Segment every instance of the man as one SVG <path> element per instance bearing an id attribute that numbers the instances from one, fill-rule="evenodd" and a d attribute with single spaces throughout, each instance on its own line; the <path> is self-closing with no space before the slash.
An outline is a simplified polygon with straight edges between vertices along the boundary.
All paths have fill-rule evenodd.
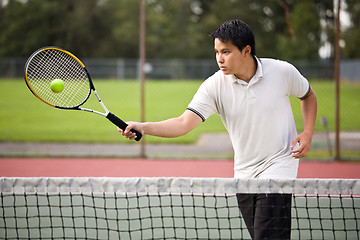
<path id="1" fill-rule="evenodd" d="M 232 20 L 222 24 L 210 35 L 214 40 L 214 46 L 217 62 L 220 70 L 203 82 L 186 110 L 181 116 L 160 122 L 153 122 L 139 123 L 131 122 L 124 132 L 119 130 L 125 136 L 130 139 L 134 139 L 135 135 L 128 130 L 135 129 L 145 134 L 163 137 L 176 137 L 184 135 L 213 114 L 219 114 L 230 136 L 234 150 L 234 178 L 297 178 L 298 159 L 306 156 L 310 149 L 317 109 L 317 102 L 316 97 L 307 80 L 298 72 L 296 68 L 287 62 L 271 59 L 260 59 L 256 57 L 255 40 L 253 33 L 249 26 L 241 20 Z M 253 239 L 289 239 L 291 227 L 291 195 L 271 194 L 237 194 L 239 206 L 249 231 Z M 301 134 L 297 135 L 289 98 L 290 93 L 300 99 L 304 121 L 304 130 Z"/>

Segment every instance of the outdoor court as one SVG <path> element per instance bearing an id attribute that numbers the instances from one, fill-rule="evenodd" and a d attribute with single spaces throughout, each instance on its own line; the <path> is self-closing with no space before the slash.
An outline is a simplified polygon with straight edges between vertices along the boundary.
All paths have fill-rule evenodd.
<path id="1" fill-rule="evenodd" d="M 190 160 L 168 159 L 147 159 L 93 158 L 0 158 L 0 176 L 3 177 L 208 177 L 229 178 L 233 178 L 233 160 Z M 353 179 L 360 178 L 360 163 L 342 162 L 322 162 L 300 161 L 298 178 L 344 178 Z"/>

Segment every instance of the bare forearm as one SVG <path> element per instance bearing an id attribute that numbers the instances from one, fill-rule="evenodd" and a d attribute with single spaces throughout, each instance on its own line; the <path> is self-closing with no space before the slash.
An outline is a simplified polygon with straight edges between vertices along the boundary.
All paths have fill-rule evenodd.
<path id="1" fill-rule="evenodd" d="M 301 105 L 304 123 L 304 132 L 313 135 L 317 111 L 317 101 L 316 96 L 312 88 L 309 94 L 305 99 L 301 101 Z"/>
<path id="2" fill-rule="evenodd" d="M 167 120 L 159 122 L 149 122 L 141 123 L 144 134 L 161 137 L 169 138 L 173 138 L 177 137 L 182 136 L 189 132 L 192 128 L 185 128 L 182 119 L 178 118 L 172 118 Z"/>
<path id="3" fill-rule="evenodd" d="M 302 113 L 304 121 L 304 131 L 295 138 L 290 147 L 294 148 L 297 143 L 301 144 L 300 145 L 297 149 L 292 150 L 293 157 L 298 158 L 302 158 L 306 156 L 310 150 L 311 146 L 312 137 L 314 133 L 314 127 L 316 118 L 317 110 L 317 101 L 316 96 L 312 89 L 311 89 L 308 95 L 301 102 Z"/>
<path id="4" fill-rule="evenodd" d="M 122 135 L 130 139 L 135 139 L 136 135 L 129 130 L 134 129 L 143 134 L 168 138 L 172 138 L 177 137 L 184 135 L 193 129 L 202 122 L 202 119 L 197 115 L 191 111 L 186 110 L 182 115 L 176 118 L 173 118 L 159 122 L 147 122 L 143 123 L 131 122 L 128 123 L 128 127 L 123 132 L 121 129 L 117 129 L 122 133 Z"/>

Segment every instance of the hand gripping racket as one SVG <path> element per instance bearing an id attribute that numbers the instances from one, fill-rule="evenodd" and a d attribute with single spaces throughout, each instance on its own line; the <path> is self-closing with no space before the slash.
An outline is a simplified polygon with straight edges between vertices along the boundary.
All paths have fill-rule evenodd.
<path id="1" fill-rule="evenodd" d="M 36 51 L 30 56 L 25 65 L 25 80 L 28 87 L 35 96 L 50 106 L 62 109 L 67 109 L 78 110 L 95 113 L 105 117 L 118 127 L 124 130 L 128 125 L 123 121 L 108 110 L 101 100 L 95 89 L 94 85 L 84 64 L 75 56 L 71 53 L 58 47 L 45 47 Z M 97 98 L 105 113 L 100 112 L 90 109 L 79 107 L 83 105 L 89 98 L 92 91 Z M 50 87 L 51 82 L 56 79 L 60 79 L 64 82 L 64 87 L 62 91 L 58 93 L 52 91 Z M 139 141 L 142 137 L 141 133 L 132 129 L 131 131 L 136 134 L 136 141 Z"/>

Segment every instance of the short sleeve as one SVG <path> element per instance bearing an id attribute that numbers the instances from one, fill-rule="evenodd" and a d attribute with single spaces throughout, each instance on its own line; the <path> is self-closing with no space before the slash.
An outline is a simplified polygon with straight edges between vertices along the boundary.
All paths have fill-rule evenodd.
<path id="1" fill-rule="evenodd" d="M 304 98 L 309 92 L 310 90 L 310 85 L 308 81 L 293 65 L 289 64 L 289 79 L 288 77 L 289 83 L 289 93 L 300 99 Z"/>
<path id="2" fill-rule="evenodd" d="M 212 76 L 203 82 L 197 91 L 192 100 L 188 106 L 188 110 L 192 111 L 201 117 L 204 122 L 208 117 L 209 117 L 214 114 L 218 113 L 214 96 L 216 90 L 214 85 L 216 79 Z"/>

